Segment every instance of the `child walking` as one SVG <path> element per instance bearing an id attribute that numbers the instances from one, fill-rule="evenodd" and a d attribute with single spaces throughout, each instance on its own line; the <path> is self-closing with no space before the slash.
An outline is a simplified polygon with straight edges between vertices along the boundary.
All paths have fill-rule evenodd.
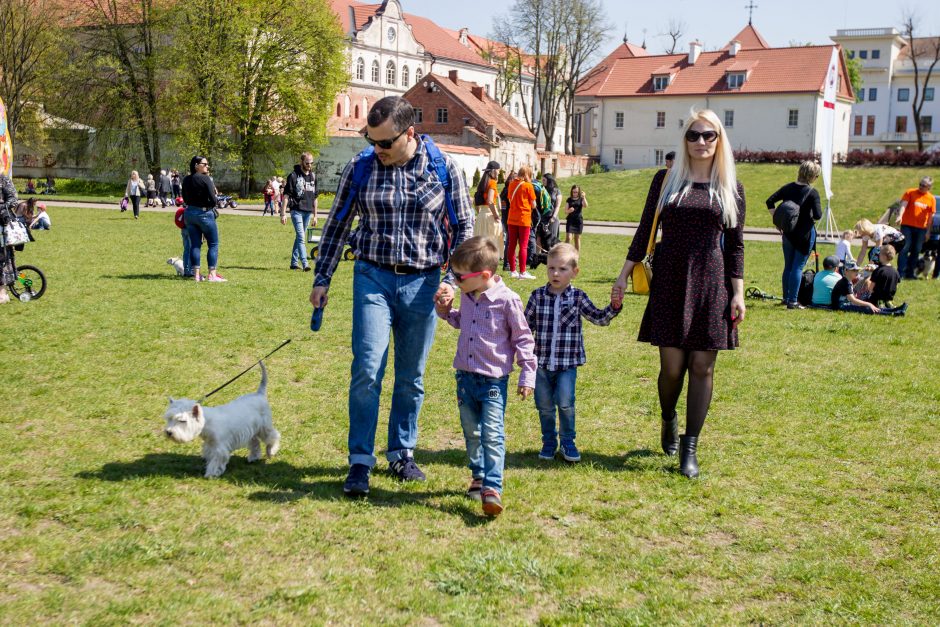
<path id="1" fill-rule="evenodd" d="M 517 294 L 510 290 L 496 273 L 500 252 L 492 239 L 477 235 L 459 245 L 451 258 L 450 265 L 462 293 L 460 309 L 452 309 L 452 302 L 436 302 L 436 313 L 460 331 L 455 359 L 457 398 L 472 478 L 466 494 L 471 498 L 481 500 L 483 512 L 488 516 L 498 516 L 502 511 L 503 474 L 505 459 L 505 429 L 504 422 L 509 374 L 512 370 L 514 357 L 520 368 L 517 392 L 524 400 L 532 394 L 535 383 L 536 358 L 533 352 L 534 340 L 524 317 L 521 300 Z"/>
<path id="2" fill-rule="evenodd" d="M 578 367 L 586 362 L 583 340 L 581 317 L 599 326 L 606 326 L 622 309 L 622 300 L 612 298 L 609 306 L 598 310 L 584 291 L 570 285 L 579 272 L 579 253 L 572 244 L 559 243 L 550 250 L 547 257 L 548 284 L 533 291 L 525 310 L 525 317 L 535 337 L 538 366 L 536 377 L 535 402 L 540 416 L 542 436 L 542 448 L 538 458 L 545 460 L 553 460 L 559 448 L 558 434 L 560 430 L 562 458 L 569 462 L 578 462 L 581 458 L 575 442 L 575 387 Z M 558 426 L 556 430 L 556 407 Z"/>

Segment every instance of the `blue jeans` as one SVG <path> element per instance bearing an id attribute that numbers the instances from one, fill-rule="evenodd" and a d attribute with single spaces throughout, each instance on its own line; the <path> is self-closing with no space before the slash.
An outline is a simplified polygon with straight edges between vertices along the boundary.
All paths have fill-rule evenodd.
<path id="1" fill-rule="evenodd" d="M 190 256 L 191 251 L 188 227 L 180 230 L 182 239 L 183 249 L 182 258 L 184 266 L 184 276 L 192 276 L 193 274 Z"/>
<path id="2" fill-rule="evenodd" d="M 798 295 L 804 267 L 809 259 L 810 253 L 802 253 L 794 247 L 788 238 L 784 236 L 782 242 L 785 263 L 782 277 L 783 303 L 797 303 Z M 811 233 L 810 246 L 811 252 L 816 237 L 815 230 Z"/>
<path id="3" fill-rule="evenodd" d="M 577 375 L 577 367 L 556 371 L 549 371 L 539 366 L 536 373 L 536 385 L 534 395 L 535 402 L 540 418 L 543 443 L 557 443 L 559 430 L 562 442 L 574 442 L 576 437 L 575 424 L 575 391 Z M 556 407 L 559 428 L 556 432 Z"/>
<path id="4" fill-rule="evenodd" d="M 439 287 L 441 274 L 439 268 L 433 267 L 421 273 L 400 275 L 359 259 L 354 265 L 352 327 L 352 360 L 349 394 L 350 429 L 348 439 L 350 464 L 375 465 L 374 446 L 382 384 L 388 356 L 390 334 L 394 335 L 394 384 L 388 428 L 388 443 L 387 458 L 389 462 L 412 456 L 417 440 L 417 419 L 424 398 L 423 373 L 436 328 L 433 297 Z"/>
<path id="5" fill-rule="evenodd" d="M 190 242 L 190 264 L 193 271 L 200 268 L 202 239 L 204 235 L 208 247 L 207 262 L 210 270 L 217 268 L 219 241 L 218 231 L 215 217 L 212 211 L 196 207 L 187 206 L 184 213 L 184 220 L 187 226 Z"/>
<path id="6" fill-rule="evenodd" d="M 493 378 L 474 373 L 457 370 L 456 377 L 458 406 L 469 460 L 468 466 L 474 479 L 482 479 L 484 488 L 492 488 L 502 493 L 503 474 L 505 462 L 505 427 L 504 423 L 508 377 Z"/>
<path id="7" fill-rule="evenodd" d="M 295 232 L 295 237 L 291 259 L 291 267 L 306 267 L 308 264 L 305 246 L 305 235 L 313 212 L 308 212 L 296 210 L 290 210 L 291 219 Z"/>
<path id="8" fill-rule="evenodd" d="M 905 278 L 913 278 L 924 242 L 928 233 L 928 229 L 902 225 L 900 230 L 905 239 L 904 245 L 898 256 L 898 271 L 901 276 Z"/>
<path id="9" fill-rule="evenodd" d="M 851 312 L 870 315 L 876 315 L 870 308 L 856 305 L 849 303 L 844 303 L 839 305 L 839 310 L 845 312 Z M 877 315 L 893 315 L 893 310 L 888 308 L 881 308 L 877 313 Z"/>

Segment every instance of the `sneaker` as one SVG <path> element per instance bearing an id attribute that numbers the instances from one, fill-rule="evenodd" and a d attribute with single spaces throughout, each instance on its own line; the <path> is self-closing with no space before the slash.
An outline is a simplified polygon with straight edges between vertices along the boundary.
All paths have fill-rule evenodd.
<path id="1" fill-rule="evenodd" d="M 288 268 L 293 271 L 301 269 L 299 268 L 301 267 L 292 265 Z"/>
<path id="2" fill-rule="evenodd" d="M 313 269 L 308 265 L 303 267 L 303 272 L 309 272 Z"/>
<path id="3" fill-rule="evenodd" d="M 214 275 L 216 276 L 211 276 L 206 279 L 209 282 L 227 282 L 227 279 L 226 279 L 219 275 Z"/>
<path id="4" fill-rule="evenodd" d="M 371 471 L 370 467 L 364 464 L 352 464 L 343 486 L 343 490 L 346 495 L 353 496 L 361 496 L 369 494 L 369 480 Z"/>
<path id="5" fill-rule="evenodd" d="M 803 310 L 807 308 L 803 305 L 797 302 L 787 303 L 787 309 L 794 310 Z"/>
<path id="6" fill-rule="evenodd" d="M 563 442 L 561 444 L 561 453 L 564 460 L 570 462 L 579 462 L 581 458 L 580 454 L 574 442 Z"/>
<path id="7" fill-rule="evenodd" d="M 900 306 L 895 308 L 892 312 L 892 315 L 897 316 L 904 316 L 908 308 L 908 304 L 905 302 L 900 305 Z"/>
<path id="8" fill-rule="evenodd" d="M 419 468 L 414 461 L 413 457 L 403 457 L 391 463 L 389 467 L 392 473 L 396 475 L 399 480 L 404 481 L 426 481 L 426 476 Z"/>
<path id="9" fill-rule="evenodd" d="M 558 447 L 556 441 L 548 442 L 543 442 L 543 446 L 538 456 L 542 460 L 554 460 Z"/>
<path id="10" fill-rule="evenodd" d="M 527 271 L 518 276 L 518 278 L 523 279 L 534 279 L 537 277 L 531 273 Z"/>
<path id="11" fill-rule="evenodd" d="M 196 282 L 199 282 L 203 280 L 203 279 L 200 273 L 198 273 L 198 272 L 194 274 L 193 277 Z"/>
<path id="12" fill-rule="evenodd" d="M 516 279 L 520 278 L 520 274 L 516 271 L 511 271 L 510 276 L 512 278 Z"/>
<path id="13" fill-rule="evenodd" d="M 1 292 L 0 293 L 0 304 L 10 303 L 10 297 L 6 290 L 5 290 Z"/>
<path id="14" fill-rule="evenodd" d="M 474 478 L 471 481 L 466 493 L 467 498 L 480 501 L 482 500 L 482 479 L 478 479 Z"/>
<path id="15" fill-rule="evenodd" d="M 481 492 L 482 508 L 484 513 L 488 516 L 493 517 L 497 516 L 502 512 L 504 508 L 501 501 L 501 496 L 499 492 L 492 488 L 486 488 Z"/>

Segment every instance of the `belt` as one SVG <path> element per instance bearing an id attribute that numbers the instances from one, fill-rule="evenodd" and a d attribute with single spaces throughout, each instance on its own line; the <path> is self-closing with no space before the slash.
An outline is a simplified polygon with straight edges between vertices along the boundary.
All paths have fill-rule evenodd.
<path id="1" fill-rule="evenodd" d="M 384 270 L 386 270 L 398 275 L 406 275 L 422 273 L 433 269 L 435 266 L 424 268 L 419 268 L 402 264 L 387 264 L 369 261 L 372 264 Z"/>

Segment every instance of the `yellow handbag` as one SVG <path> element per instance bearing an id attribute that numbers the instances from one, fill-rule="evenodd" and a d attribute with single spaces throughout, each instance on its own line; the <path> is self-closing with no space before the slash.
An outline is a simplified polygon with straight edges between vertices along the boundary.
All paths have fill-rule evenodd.
<path id="1" fill-rule="evenodd" d="M 633 266 L 631 278 L 634 293 L 641 294 L 649 294 L 652 280 L 652 261 L 655 247 L 659 216 L 661 211 L 659 206 L 665 184 L 664 178 L 657 203 L 657 208 L 654 215 L 654 219 L 650 233 L 646 254 L 641 262 Z"/>

